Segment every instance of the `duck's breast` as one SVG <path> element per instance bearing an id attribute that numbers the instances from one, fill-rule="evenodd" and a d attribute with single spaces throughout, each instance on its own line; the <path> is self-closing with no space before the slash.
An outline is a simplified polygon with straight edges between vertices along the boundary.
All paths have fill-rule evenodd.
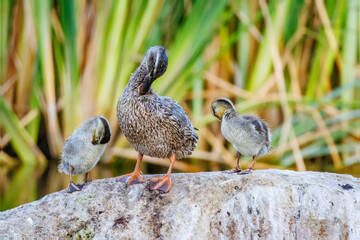
<path id="1" fill-rule="evenodd" d="M 169 103 L 169 99 L 165 99 L 154 94 L 147 94 L 142 96 L 133 98 L 123 102 L 119 99 L 118 110 L 118 119 L 120 127 L 125 136 L 137 151 L 149 156 L 163 158 L 168 158 L 173 153 L 175 153 L 178 159 L 190 154 L 193 148 L 186 140 L 187 140 L 188 123 L 184 123 L 178 115 L 179 109 L 173 109 L 174 107 Z M 181 116 L 188 119 L 186 114 Z"/>

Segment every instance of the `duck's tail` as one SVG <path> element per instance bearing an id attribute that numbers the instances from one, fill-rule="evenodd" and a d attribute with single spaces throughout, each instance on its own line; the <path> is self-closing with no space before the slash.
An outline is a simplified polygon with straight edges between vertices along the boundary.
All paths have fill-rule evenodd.
<path id="1" fill-rule="evenodd" d="M 191 155 L 193 151 L 196 147 L 197 146 L 198 136 L 193 127 L 188 126 L 186 130 L 184 132 L 184 136 L 183 143 L 185 147 L 183 152 L 183 156 L 186 157 Z"/>

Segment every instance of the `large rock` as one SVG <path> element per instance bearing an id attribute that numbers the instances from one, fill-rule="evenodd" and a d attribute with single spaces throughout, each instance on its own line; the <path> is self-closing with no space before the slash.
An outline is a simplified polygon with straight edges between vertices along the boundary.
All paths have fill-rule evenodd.
<path id="1" fill-rule="evenodd" d="M 0 213 L 0 239 L 8 238 L 21 239 L 48 239 L 74 237 L 81 237 L 103 239 L 254 239 L 360 239 L 360 180 L 350 176 L 315 172 L 300 172 L 276 170 L 257 170 L 248 175 L 227 174 L 220 172 L 214 172 L 172 175 L 173 187 L 169 193 L 165 194 L 149 190 L 149 182 L 142 184 L 125 187 L 123 183 L 116 183 L 115 178 L 96 180 L 84 187 L 83 191 L 69 194 L 64 190 L 48 195 L 37 201 Z M 146 180 L 155 176 L 146 176 Z"/>

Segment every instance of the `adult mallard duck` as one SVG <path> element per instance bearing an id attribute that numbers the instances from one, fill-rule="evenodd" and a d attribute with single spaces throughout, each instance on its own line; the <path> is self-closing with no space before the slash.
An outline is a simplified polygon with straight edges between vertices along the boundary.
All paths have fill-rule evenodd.
<path id="1" fill-rule="evenodd" d="M 70 193 L 75 191 L 79 191 L 83 188 L 84 184 L 90 181 L 89 174 L 92 168 L 96 165 L 104 151 L 107 143 L 108 143 L 111 137 L 111 130 L 110 125 L 107 119 L 103 117 L 94 117 L 85 122 L 85 123 L 76 129 L 70 137 L 66 140 L 62 155 L 61 161 L 58 167 L 60 173 L 63 172 L 70 176 L 68 191 Z M 85 178 L 83 184 L 75 184 L 72 179 L 72 175 L 80 175 L 85 173 Z"/>
<path id="2" fill-rule="evenodd" d="M 154 81 L 165 73 L 167 68 L 168 60 L 166 52 L 164 48 L 160 46 L 156 46 L 149 49 L 141 64 L 132 76 L 118 102 L 117 109 L 117 116 L 119 125 L 124 135 L 138 153 L 138 158 L 134 172 L 129 174 L 118 176 L 117 181 L 126 182 L 127 185 L 141 183 L 145 182 L 140 169 L 140 164 L 144 155 L 160 158 L 170 158 L 170 166 L 167 173 L 164 177 L 157 178 L 150 180 L 150 189 L 154 190 L 157 189 L 166 192 L 170 190 L 171 186 L 171 172 L 175 159 L 180 159 L 190 155 L 196 146 L 198 137 L 187 115 L 179 104 L 171 98 L 162 96 L 158 96 L 151 86 Z"/>
<path id="3" fill-rule="evenodd" d="M 234 106 L 230 100 L 225 98 L 219 98 L 212 103 L 211 108 L 211 112 L 217 119 L 221 121 L 221 130 L 225 138 L 232 143 L 234 147 L 237 151 L 235 165 L 233 169 L 228 172 L 239 172 L 239 174 L 248 174 L 254 167 L 257 157 L 265 154 L 271 151 L 271 134 L 266 123 L 257 117 L 252 115 L 241 115 L 236 112 Z M 248 169 L 242 171 L 239 167 L 239 160 L 242 155 L 253 157 L 253 161 Z"/>

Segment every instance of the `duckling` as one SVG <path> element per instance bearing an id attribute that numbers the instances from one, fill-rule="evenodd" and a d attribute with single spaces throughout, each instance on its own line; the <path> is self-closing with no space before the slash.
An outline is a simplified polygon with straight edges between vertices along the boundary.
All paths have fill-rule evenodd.
<path id="1" fill-rule="evenodd" d="M 85 184 L 90 181 L 90 177 L 89 173 L 93 167 L 97 164 L 105 149 L 106 145 L 109 141 L 111 137 L 111 130 L 110 125 L 107 119 L 101 116 L 92 118 L 76 129 L 70 137 L 66 140 L 62 155 L 61 161 L 58 167 L 60 173 L 63 172 L 70 176 L 68 191 L 70 193 L 81 190 Z M 85 176 L 83 184 L 75 184 L 72 179 L 72 175 L 79 175 L 81 174 L 85 174 Z"/>
<path id="2" fill-rule="evenodd" d="M 168 58 L 165 49 L 160 46 L 156 46 L 149 49 L 141 64 L 132 76 L 119 99 L 117 107 L 117 119 L 122 132 L 138 153 L 135 172 L 117 177 L 117 181 L 124 182 L 128 185 L 134 184 L 143 183 L 144 181 L 140 167 L 143 155 L 159 158 L 170 158 L 170 165 L 167 173 L 164 177 L 156 178 L 150 180 L 150 189 L 168 192 L 171 187 L 171 175 L 172 169 L 175 159 L 179 159 L 189 156 L 197 145 L 198 137 L 188 116 L 179 104 L 171 98 L 163 96 L 159 96 L 151 87 L 153 82 L 164 74 L 167 68 L 168 62 Z"/>
<path id="3" fill-rule="evenodd" d="M 257 117 L 252 115 L 241 115 L 236 112 L 234 106 L 230 100 L 226 98 L 219 98 L 211 104 L 211 112 L 217 119 L 221 121 L 221 130 L 225 138 L 232 143 L 237 152 L 234 168 L 229 171 L 230 173 L 237 172 L 240 174 L 247 174 L 253 170 L 257 157 L 265 154 L 271 151 L 271 134 L 266 123 Z M 239 167 L 239 160 L 242 155 L 253 157 L 252 163 L 248 169 L 242 171 Z"/>

